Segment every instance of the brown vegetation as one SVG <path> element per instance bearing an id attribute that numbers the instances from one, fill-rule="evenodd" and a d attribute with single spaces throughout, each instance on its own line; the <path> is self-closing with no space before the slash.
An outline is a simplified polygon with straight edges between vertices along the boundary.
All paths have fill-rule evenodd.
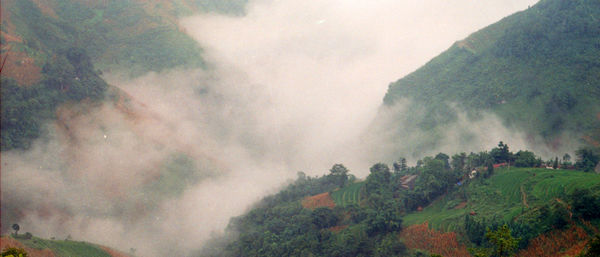
<path id="1" fill-rule="evenodd" d="M 530 241 L 529 246 L 525 249 L 521 250 L 516 256 L 522 257 L 535 256 L 553 257 L 568 256 L 575 256 L 581 253 L 588 241 L 588 234 L 580 227 L 574 225 L 569 228 L 564 230 L 556 230 L 539 236 Z"/>
<path id="2" fill-rule="evenodd" d="M 455 232 L 440 232 L 433 229 L 429 229 L 428 222 L 417 225 L 413 225 L 403 229 L 400 235 L 401 238 L 408 248 L 425 250 L 433 254 L 437 254 L 448 257 L 469 257 L 470 255 L 465 245 L 459 243 Z"/>
<path id="3" fill-rule="evenodd" d="M 131 257 L 131 256 L 122 252 L 112 249 L 108 247 L 103 246 L 99 246 L 100 248 L 109 254 L 113 257 Z"/>
<path id="4" fill-rule="evenodd" d="M 321 207 L 327 207 L 331 208 L 335 207 L 335 203 L 328 192 L 316 195 L 307 197 L 302 200 L 302 205 L 303 207 L 313 209 Z"/>

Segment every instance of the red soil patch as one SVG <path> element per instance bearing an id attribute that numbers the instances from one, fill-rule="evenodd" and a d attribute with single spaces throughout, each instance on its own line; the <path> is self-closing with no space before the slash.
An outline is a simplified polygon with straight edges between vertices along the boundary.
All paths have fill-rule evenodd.
<path id="1" fill-rule="evenodd" d="M 22 41 L 22 39 L 16 35 L 9 34 L 4 32 L 5 31 L 1 31 L 0 33 L 1 33 L 7 43 L 12 42 L 16 42 L 21 43 Z M 3 45 L 2 48 L 3 50 L 9 47 L 5 45 Z"/>
<path id="2" fill-rule="evenodd" d="M 462 202 L 455 206 L 453 209 L 462 209 L 466 207 L 467 203 L 465 200 L 464 202 Z"/>
<path id="3" fill-rule="evenodd" d="M 348 225 L 339 225 L 341 226 L 336 226 L 329 228 L 330 231 L 335 233 L 340 231 L 348 227 Z"/>
<path id="4" fill-rule="evenodd" d="M 113 257 L 131 257 L 131 256 L 122 252 L 112 249 L 108 247 L 103 246 L 99 246 L 100 248 L 109 254 Z"/>
<path id="5" fill-rule="evenodd" d="M 572 256 L 576 256 L 582 252 L 588 241 L 588 234 L 581 228 L 577 226 L 571 226 L 571 228 L 560 231 L 553 231 L 549 233 L 538 236 L 531 241 L 526 249 L 520 251 L 516 256 L 520 257 L 539 256 L 551 257 Z"/>
<path id="6" fill-rule="evenodd" d="M 310 196 L 303 199 L 302 201 L 302 205 L 303 207 L 313 209 L 321 207 L 326 207 L 331 208 L 335 207 L 335 203 L 328 192 L 320 194 L 314 196 Z"/>
<path id="7" fill-rule="evenodd" d="M 457 239 L 457 236 L 455 232 L 448 232 L 446 233 L 437 231 L 428 227 L 428 222 L 422 224 L 409 226 L 401 231 L 400 237 L 408 248 L 425 250 L 433 254 L 437 254 L 448 257 L 471 257 L 465 245 L 460 244 Z"/>
<path id="8" fill-rule="evenodd" d="M 34 249 L 26 247 L 15 239 L 8 237 L 0 237 L 0 251 L 4 250 L 6 248 L 12 247 L 21 248 L 25 250 L 28 254 L 29 257 L 55 257 L 54 253 L 49 249 L 37 250 L 39 249 Z"/>
<path id="9" fill-rule="evenodd" d="M 5 63 L 2 69 L 2 76 L 10 77 L 16 80 L 18 84 L 27 86 L 32 85 L 39 81 L 42 78 L 41 73 L 41 68 L 35 64 L 33 59 L 23 52 L 9 51 L 2 55 L 2 60 L 6 59 Z"/>
<path id="10" fill-rule="evenodd" d="M 53 18 L 58 18 L 58 17 L 53 9 L 49 4 L 47 0 L 32 0 L 40 10 L 42 13 L 43 14 L 49 16 Z"/>

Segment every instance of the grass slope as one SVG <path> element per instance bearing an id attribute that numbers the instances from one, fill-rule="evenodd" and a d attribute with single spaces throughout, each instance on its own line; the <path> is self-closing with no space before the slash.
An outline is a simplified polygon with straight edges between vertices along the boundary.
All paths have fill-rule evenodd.
<path id="1" fill-rule="evenodd" d="M 357 182 L 359 183 L 354 183 L 338 190 L 332 192 L 331 196 L 335 202 L 336 206 L 340 206 L 345 207 L 349 205 L 354 204 L 358 205 L 361 199 L 365 182 Z"/>
<path id="2" fill-rule="evenodd" d="M 600 112 L 600 30 L 598 25 L 600 14 L 600 2 L 589 0 L 543 0 L 526 10 L 512 15 L 471 35 L 464 40 L 460 41 L 416 71 L 391 84 L 384 99 L 385 105 L 391 105 L 406 98 L 413 99 L 410 113 L 401 113 L 395 119 L 397 124 L 402 124 L 403 116 L 411 116 L 403 120 L 416 125 L 418 131 L 430 131 L 423 139 L 434 138 L 436 129 L 459 118 L 451 106 L 455 105 L 473 115 L 482 110 L 494 112 L 508 125 L 518 127 L 532 135 L 539 135 L 548 142 L 560 138 L 562 132 L 568 131 L 592 144 L 599 142 L 600 120 L 597 116 Z"/>
<path id="3" fill-rule="evenodd" d="M 465 216 L 474 211 L 478 217 L 497 218 L 507 222 L 519 218 L 522 213 L 532 210 L 553 201 L 565 201 L 560 199 L 570 193 L 576 188 L 600 190 L 600 175 L 596 174 L 569 170 L 556 170 L 533 168 L 505 168 L 496 170 L 495 176 L 483 181 L 472 181 L 465 185 L 463 196 L 466 196 L 467 203 L 464 208 L 456 208 L 463 200 L 460 194 L 443 196 L 427 207 L 421 212 L 416 212 L 406 215 L 403 220 L 406 225 L 428 222 L 435 228 L 446 230 L 456 230 L 463 226 Z"/>
<path id="4" fill-rule="evenodd" d="M 17 240 L 24 245 L 29 248 L 38 249 L 49 249 L 58 257 L 110 257 L 112 256 L 98 246 L 90 243 L 77 241 L 65 240 L 51 240 L 34 237 L 31 239 L 25 239 L 21 237 L 18 237 Z"/>

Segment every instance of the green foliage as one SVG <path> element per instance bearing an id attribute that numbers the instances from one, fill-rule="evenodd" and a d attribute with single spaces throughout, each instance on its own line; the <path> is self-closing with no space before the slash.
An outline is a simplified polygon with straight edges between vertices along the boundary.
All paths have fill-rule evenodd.
<path id="1" fill-rule="evenodd" d="M 201 56 L 202 50 L 194 40 L 178 29 L 177 25 L 164 16 L 147 12 L 137 1 L 125 0 L 113 0 L 105 1 L 101 4 L 88 4 L 73 0 L 62 1 L 51 0 L 53 9 L 57 16 L 50 16 L 43 14 L 31 0 L 18 1 L 11 11 L 11 20 L 15 25 L 19 34 L 23 36 L 27 48 L 37 53 L 41 61 L 64 49 L 64 46 L 77 46 L 85 49 L 96 63 L 103 69 L 125 70 L 132 75 L 139 75 L 148 71 L 160 71 L 168 68 L 181 67 L 200 67 L 205 65 Z M 200 8 L 209 11 L 227 11 L 223 8 L 230 8 L 235 13 L 241 13 L 234 9 L 243 10 L 246 0 L 232 1 L 221 4 L 215 4 L 213 0 L 203 0 L 196 3 Z"/>
<path id="2" fill-rule="evenodd" d="M 100 257 L 110 257 L 111 255 L 106 252 L 96 245 L 88 243 L 69 240 L 50 240 L 34 237 L 29 240 L 21 238 L 17 238 L 17 240 L 27 247 L 35 249 L 49 249 L 57 256 L 71 256 Z"/>
<path id="3" fill-rule="evenodd" d="M 341 189 L 332 192 L 331 195 L 336 205 L 336 206 L 340 206 L 344 207 L 352 205 L 359 205 L 363 197 L 362 191 L 363 193 L 365 182 L 357 182 L 359 183 L 354 183 L 347 186 Z"/>
<path id="4" fill-rule="evenodd" d="M 404 224 L 419 224 L 427 222 L 437 229 L 457 231 L 479 248 L 474 249 L 476 256 L 502 256 L 514 250 L 524 248 L 532 238 L 554 229 L 562 229 L 572 222 L 568 207 L 572 206 L 574 216 L 584 212 L 580 205 L 572 202 L 571 195 L 575 194 L 589 206 L 588 200 L 600 198 L 588 192 L 581 195 L 576 189 L 587 189 L 591 192 L 597 192 L 600 185 L 600 175 L 570 170 L 554 170 L 535 168 L 499 168 L 486 179 L 480 178 L 467 181 L 460 166 L 472 168 L 478 163 L 493 163 L 494 158 L 486 152 L 454 155 L 451 167 L 448 155 L 442 154 L 421 159 L 417 167 L 407 167 L 405 172 L 391 172 L 388 166 L 382 163 L 373 165 L 365 181 L 348 185 L 332 193 L 336 207 L 311 210 L 301 207 L 300 200 L 304 197 L 332 191 L 339 185 L 331 174 L 312 178 L 300 172 L 296 181 L 275 195 L 266 197 L 246 214 L 232 219 L 228 228 L 228 234 L 238 236 L 232 241 L 218 239 L 208 248 L 202 249 L 201 256 L 430 256 L 419 251 L 407 251 L 396 235 Z M 413 190 L 399 187 L 400 179 L 405 174 L 418 175 L 415 186 Z M 422 211 L 407 213 L 408 207 L 418 205 L 428 206 Z M 521 151 L 523 156 L 530 154 Z"/>
<path id="5" fill-rule="evenodd" d="M 6 247 L 2 252 L 0 256 L 5 257 L 27 257 L 28 255 L 28 254 L 24 249 L 20 248 L 10 247 Z"/>
<path id="6" fill-rule="evenodd" d="M 335 180 L 341 189 L 342 188 L 346 185 L 346 184 L 348 180 L 348 174 L 349 172 L 347 168 L 342 164 L 334 164 L 330 170 L 330 174 L 329 175 L 331 180 Z"/>
<path id="7" fill-rule="evenodd" d="M 317 208 L 312 211 L 301 206 L 299 200 L 304 197 L 330 191 L 338 185 L 337 180 L 330 174 L 322 177 L 312 178 L 300 173 L 297 180 L 276 195 L 267 197 L 245 215 L 232 219 L 228 228 L 229 233 L 238 235 L 236 240 L 228 242 L 226 241 L 201 251 L 200 255 L 206 256 L 387 256 L 400 254 L 405 251 L 405 246 L 396 238 L 396 232 L 400 230 L 402 221 L 397 202 L 393 199 L 386 199 L 374 205 L 364 205 L 350 204 L 333 208 Z M 373 174 L 365 182 L 353 184 L 337 191 L 358 192 L 368 184 L 391 189 L 390 180 L 379 180 L 380 176 L 391 175 L 386 165 L 378 164 L 372 168 Z M 381 194 L 392 195 L 388 192 L 376 190 L 365 196 L 381 199 Z M 341 227 L 342 231 L 337 231 Z"/>
<path id="8" fill-rule="evenodd" d="M 401 113 L 394 118 L 399 127 L 416 124 L 414 131 L 425 133 L 424 139 L 412 145 L 414 150 L 435 149 L 439 136 L 438 129 L 443 131 L 446 124 L 456 121 L 456 114 L 442 115 L 453 111 L 452 104 L 457 104 L 458 109 L 467 111 L 473 120 L 477 120 L 479 111 L 484 110 L 498 114 L 505 124 L 518 127 L 533 135 L 540 135 L 548 141 L 557 138 L 566 130 L 578 135 L 590 135 L 598 141 L 597 129 L 600 125 L 600 120 L 595 118 L 600 111 L 600 48 L 597 43 L 600 38 L 600 29 L 597 25 L 600 14 L 600 5 L 599 1 L 581 0 L 570 1 L 554 0 L 545 0 L 524 11 L 512 15 L 475 33 L 454 45 L 422 67 L 391 85 L 383 101 L 388 106 L 407 98 L 412 100 L 409 109 L 414 111 Z M 406 130 L 410 133 L 413 128 L 409 126 Z"/>
<path id="9" fill-rule="evenodd" d="M 580 188 L 576 188 L 569 196 L 569 200 L 573 213 L 576 217 L 580 217 L 584 219 L 589 220 L 593 219 L 600 218 L 600 185 L 597 185 L 593 190 Z"/>
<path id="10" fill-rule="evenodd" d="M 537 159 L 534 153 L 533 152 L 520 150 L 520 151 L 515 154 L 515 161 L 514 165 L 517 167 L 534 167 L 538 165 L 537 163 Z"/>
<path id="11" fill-rule="evenodd" d="M 600 160 L 600 154 L 598 150 L 597 149 L 589 148 L 581 148 L 576 151 L 577 161 L 575 165 L 577 169 L 579 169 L 587 172 L 592 171 L 593 171 Z"/>
<path id="12" fill-rule="evenodd" d="M 1 130 L 1 138 L 0 145 L 2 150 L 19 149 L 29 149 L 32 141 L 44 133 L 43 124 L 47 121 L 55 117 L 54 110 L 61 104 L 67 102 L 80 101 L 84 99 L 90 99 L 94 101 L 99 101 L 103 99 L 108 86 L 106 82 L 100 78 L 99 74 L 95 71 L 90 59 L 83 49 L 73 47 L 61 52 L 46 63 L 43 68 L 44 79 L 41 83 L 27 87 L 21 87 L 13 80 L 2 77 Z"/>
<path id="13" fill-rule="evenodd" d="M 488 230 L 486 234 L 486 238 L 492 243 L 493 247 L 493 253 L 497 256 L 506 256 L 515 250 L 520 239 L 516 239 L 511 236 L 511 231 L 505 223 L 502 227 L 495 231 Z"/>
<path id="14" fill-rule="evenodd" d="M 479 246 L 485 246 L 487 242 L 485 236 L 486 228 L 496 229 L 500 224 L 508 224 L 514 235 L 522 239 L 519 243 L 518 248 L 524 248 L 532 238 L 551 230 L 564 228 L 572 221 L 569 212 L 573 212 L 573 219 L 584 213 L 593 215 L 598 197 L 592 192 L 599 192 L 600 176 L 594 174 L 570 170 L 554 170 L 535 168 L 512 168 L 510 169 L 498 169 L 489 179 L 481 180 L 475 179 L 437 199 L 422 211 L 410 213 L 403 217 L 403 223 L 409 225 L 427 222 L 436 229 L 458 231 L 462 231 L 468 240 Z M 447 208 L 455 200 L 463 201 L 468 204 L 462 209 Z M 573 197 L 573 193 L 582 189 L 587 192 L 578 197 Z M 583 203 L 572 204 L 575 198 Z M 591 195 L 584 196 L 591 192 Z"/>

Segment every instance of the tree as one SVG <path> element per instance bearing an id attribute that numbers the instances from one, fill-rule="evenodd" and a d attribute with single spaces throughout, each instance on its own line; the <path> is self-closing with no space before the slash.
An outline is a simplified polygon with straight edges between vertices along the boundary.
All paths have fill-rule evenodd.
<path id="1" fill-rule="evenodd" d="M 466 160 L 467 158 L 466 153 L 462 152 L 463 153 L 453 155 L 452 158 L 451 165 L 454 170 L 458 172 L 462 172 L 465 170 Z"/>
<path id="2" fill-rule="evenodd" d="M 344 187 L 346 183 L 348 180 L 348 176 L 349 170 L 342 164 L 334 164 L 330 170 L 330 174 L 329 175 L 334 183 L 335 183 L 340 187 Z"/>
<path id="3" fill-rule="evenodd" d="M 19 229 L 20 231 L 20 226 L 17 224 L 13 224 L 12 227 L 13 230 L 15 230 L 15 238 L 18 234 Z"/>
<path id="4" fill-rule="evenodd" d="M 406 158 L 401 157 L 399 160 L 393 163 L 394 172 L 396 173 L 405 172 L 407 169 L 408 168 Z"/>
<path id="5" fill-rule="evenodd" d="M 535 155 L 533 152 L 520 150 L 520 151 L 515 154 L 515 163 L 514 165 L 518 167 L 535 167 L 537 163 L 537 160 Z"/>
<path id="6" fill-rule="evenodd" d="M 582 218 L 588 220 L 600 217 L 600 200 L 598 194 L 594 194 L 591 190 L 587 189 L 576 188 L 569 196 L 570 202 L 571 207 L 574 215 Z"/>
<path id="7" fill-rule="evenodd" d="M 447 170 L 451 169 L 450 168 L 449 160 L 450 158 L 449 156 L 443 153 L 438 153 L 435 157 L 434 159 L 439 160 L 441 160 L 444 164 L 444 168 Z"/>
<path id="8" fill-rule="evenodd" d="M 503 143 L 501 140 L 498 145 L 498 147 L 492 149 L 490 153 L 490 154 L 493 158 L 495 163 L 511 162 L 512 156 L 512 154 L 510 153 L 508 145 Z"/>
<path id="9" fill-rule="evenodd" d="M 495 231 L 491 231 L 488 227 L 485 237 L 493 244 L 493 253 L 497 256 L 508 256 L 517 246 L 520 239 L 512 237 L 511 232 L 508 225 L 504 224 L 503 226 L 499 228 Z"/>
<path id="10" fill-rule="evenodd" d="M 367 194 L 371 195 L 374 194 L 380 194 L 391 193 L 390 183 L 391 173 L 389 167 L 385 164 L 381 163 L 377 163 L 370 168 L 370 174 L 367 176 L 365 188 L 366 187 Z"/>
<path id="11" fill-rule="evenodd" d="M 566 152 L 562 159 L 564 165 L 569 166 L 571 165 L 571 156 L 567 153 Z"/>
<path id="12" fill-rule="evenodd" d="M 598 154 L 596 150 L 591 148 L 581 148 L 576 151 L 577 161 L 575 165 L 577 169 L 582 170 L 587 172 L 592 171 L 593 171 L 597 164 L 600 160 L 600 154 Z"/>
<path id="13" fill-rule="evenodd" d="M 1 254 L 0 256 L 5 257 L 27 257 L 28 255 L 28 254 L 24 249 L 20 248 L 13 247 L 9 247 L 5 249 L 4 249 Z"/>
<path id="14" fill-rule="evenodd" d="M 338 217 L 334 215 L 334 211 L 326 207 L 319 207 L 321 208 L 316 208 L 312 213 L 311 215 L 313 224 L 319 228 L 321 229 L 330 227 L 335 226 L 338 221 Z"/>
<path id="15" fill-rule="evenodd" d="M 559 167 L 558 157 L 557 158 L 556 156 L 553 164 L 553 168 L 556 169 Z"/>

